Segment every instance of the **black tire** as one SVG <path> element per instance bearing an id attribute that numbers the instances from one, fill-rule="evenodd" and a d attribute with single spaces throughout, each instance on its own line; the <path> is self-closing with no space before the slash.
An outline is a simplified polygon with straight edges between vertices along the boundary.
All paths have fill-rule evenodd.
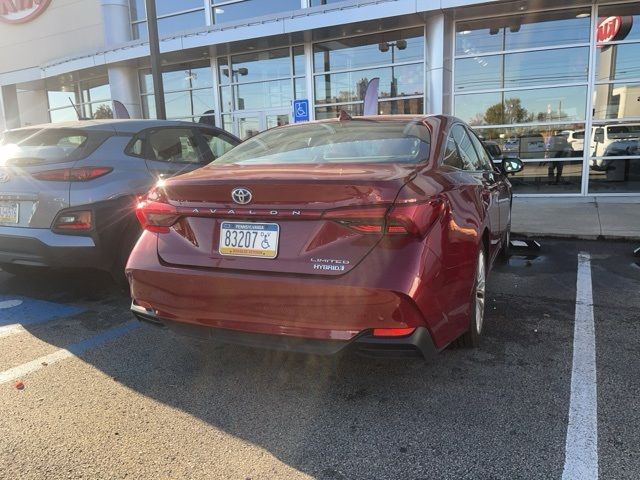
<path id="1" fill-rule="evenodd" d="M 504 235 L 501 249 L 499 254 L 501 261 L 508 261 L 511 255 L 510 241 L 511 229 L 511 223 L 509 223 L 506 230 Z"/>
<path id="2" fill-rule="evenodd" d="M 458 338 L 454 344 L 456 347 L 467 348 L 475 348 L 479 346 L 483 330 L 484 322 L 486 287 L 486 271 L 487 265 L 486 254 L 482 246 L 479 250 L 474 283 L 469 321 L 469 329 L 463 335 Z M 482 312 L 478 312 L 480 308 Z"/>
<path id="3" fill-rule="evenodd" d="M 110 272 L 113 279 L 118 286 L 124 289 L 130 288 L 125 273 L 125 268 L 131 252 L 140 236 L 142 231 L 137 222 L 129 227 L 125 233 L 111 268 Z"/>

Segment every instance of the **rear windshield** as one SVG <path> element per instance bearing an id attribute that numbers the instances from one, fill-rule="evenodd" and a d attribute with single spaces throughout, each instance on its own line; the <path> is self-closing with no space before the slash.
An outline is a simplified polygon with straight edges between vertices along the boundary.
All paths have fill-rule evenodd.
<path id="1" fill-rule="evenodd" d="M 617 138 L 617 139 L 632 138 L 637 138 L 640 134 L 640 125 L 626 125 L 622 126 L 607 126 L 608 133 L 608 137 L 612 139 Z"/>
<path id="2" fill-rule="evenodd" d="M 87 145 L 88 136 L 81 132 L 73 130 L 57 129 L 45 129 L 43 130 L 22 130 L 5 133 L 0 144 L 0 164 L 11 165 L 35 165 L 51 163 L 56 163 L 75 160 Z"/>
<path id="3" fill-rule="evenodd" d="M 399 122 L 362 120 L 350 120 L 336 123 L 315 123 L 296 125 L 270 130 L 251 138 L 216 160 L 213 164 L 284 164 L 307 163 L 356 163 L 360 162 L 389 163 L 402 162 L 417 163 L 428 159 L 430 144 L 430 133 L 427 127 L 414 121 Z"/>

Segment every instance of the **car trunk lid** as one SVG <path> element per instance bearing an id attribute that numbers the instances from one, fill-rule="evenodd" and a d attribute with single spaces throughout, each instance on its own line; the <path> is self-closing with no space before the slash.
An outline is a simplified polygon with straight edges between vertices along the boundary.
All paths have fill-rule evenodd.
<path id="1" fill-rule="evenodd" d="M 382 237 L 382 230 L 370 225 L 383 218 L 387 210 L 393 203 L 399 191 L 415 173 L 417 166 L 393 164 L 291 165 L 286 166 L 272 165 L 248 166 L 216 164 L 167 181 L 163 188 L 166 201 L 178 209 L 181 218 L 167 232 L 158 236 L 158 254 L 165 263 L 182 266 L 268 272 L 328 275 L 339 275 L 348 272 L 365 257 Z M 264 228 L 277 231 L 278 243 L 274 258 L 256 258 L 228 254 L 228 249 L 220 247 L 228 227 Z M 251 201 L 243 205 L 233 202 L 232 191 L 241 189 L 251 193 Z M 261 230 L 254 237 L 260 238 Z"/>

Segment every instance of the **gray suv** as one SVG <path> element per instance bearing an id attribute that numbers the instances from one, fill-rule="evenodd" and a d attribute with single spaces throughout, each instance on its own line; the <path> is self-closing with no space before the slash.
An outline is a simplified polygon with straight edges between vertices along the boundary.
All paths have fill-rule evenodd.
<path id="1" fill-rule="evenodd" d="M 19 274 L 41 267 L 95 268 L 110 271 L 118 281 L 123 277 L 123 268 L 140 231 L 134 212 L 134 207 L 138 196 L 147 192 L 158 180 L 193 170 L 211 162 L 238 144 L 240 140 L 227 132 L 207 125 L 183 122 L 148 120 L 108 120 L 75 122 L 24 128 L 5 132 L 0 143 L 0 268 L 10 273 Z"/>

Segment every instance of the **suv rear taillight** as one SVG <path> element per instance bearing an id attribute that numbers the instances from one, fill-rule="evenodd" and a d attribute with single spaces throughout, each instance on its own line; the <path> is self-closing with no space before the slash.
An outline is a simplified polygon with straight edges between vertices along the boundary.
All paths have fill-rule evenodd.
<path id="1" fill-rule="evenodd" d="M 55 220 L 53 226 L 53 231 L 71 231 L 78 232 L 91 230 L 93 227 L 93 213 L 89 210 L 84 210 L 82 211 L 74 211 L 64 212 L 58 215 Z"/>
<path id="2" fill-rule="evenodd" d="M 169 233 L 171 225 L 172 227 L 180 217 L 176 207 L 168 203 L 162 192 L 155 187 L 148 195 L 139 202 L 136 208 L 136 215 L 142 227 L 146 230 L 156 233 Z"/>
<path id="3" fill-rule="evenodd" d="M 444 209 L 446 203 L 439 196 L 425 201 L 406 202 L 389 207 L 383 206 L 338 209 L 329 211 L 324 214 L 323 218 L 337 222 L 361 233 L 370 234 L 376 234 L 385 233 L 395 235 L 409 235 L 423 237 L 434 223 L 440 216 Z"/>
<path id="4" fill-rule="evenodd" d="M 78 168 L 72 168 L 51 170 L 34 173 L 31 175 L 38 180 L 51 181 L 59 181 L 82 182 L 93 180 L 103 176 L 111 172 L 114 168 L 106 167 L 82 167 Z"/>

